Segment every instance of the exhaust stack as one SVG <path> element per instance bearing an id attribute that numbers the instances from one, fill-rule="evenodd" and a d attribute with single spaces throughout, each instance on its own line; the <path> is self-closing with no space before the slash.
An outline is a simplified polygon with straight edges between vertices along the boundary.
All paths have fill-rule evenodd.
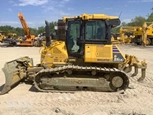
<path id="1" fill-rule="evenodd" d="M 45 20 L 45 24 L 46 24 L 45 28 L 46 36 L 46 45 L 47 47 L 50 46 L 51 42 L 50 35 L 50 26 L 49 22 Z"/>

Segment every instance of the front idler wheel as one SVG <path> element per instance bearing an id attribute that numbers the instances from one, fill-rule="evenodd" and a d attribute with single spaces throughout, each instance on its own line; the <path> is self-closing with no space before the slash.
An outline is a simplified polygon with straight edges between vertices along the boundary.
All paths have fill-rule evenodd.
<path id="1" fill-rule="evenodd" d="M 113 75 L 110 79 L 110 87 L 113 91 L 124 90 L 128 87 L 129 83 L 128 76 L 127 78 L 126 74 L 121 75 L 117 74 Z"/>

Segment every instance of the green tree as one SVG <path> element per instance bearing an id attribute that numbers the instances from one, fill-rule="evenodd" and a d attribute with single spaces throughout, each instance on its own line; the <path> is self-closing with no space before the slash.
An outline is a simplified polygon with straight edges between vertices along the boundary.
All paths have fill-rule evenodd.
<path id="1" fill-rule="evenodd" d="M 31 34 L 36 36 L 38 34 L 38 30 L 35 28 L 30 28 L 30 34 Z"/>
<path id="2" fill-rule="evenodd" d="M 116 28 L 112 28 L 111 32 L 114 33 L 119 33 L 120 27 L 114 27 Z"/>
<path id="3" fill-rule="evenodd" d="M 19 36 L 21 36 L 25 34 L 23 28 L 17 27 L 16 28 L 9 25 L 4 25 L 6 26 L 0 26 L 0 31 L 3 31 L 11 33 L 15 33 Z M 33 28 L 28 28 L 30 29 L 30 33 L 34 35 L 37 35 L 41 33 L 45 32 L 45 27 L 44 26 L 40 26 L 40 27 L 37 28 L 39 29 Z M 57 22 L 50 22 L 51 30 L 51 32 L 54 32 L 54 26 L 58 25 L 57 24 Z"/>
<path id="4" fill-rule="evenodd" d="M 148 22 L 153 22 L 153 13 L 152 13 L 148 16 L 147 21 Z"/>
<path id="5" fill-rule="evenodd" d="M 136 16 L 135 18 L 131 20 L 132 21 L 127 24 L 129 26 L 142 26 L 143 24 L 146 20 L 144 17 L 140 16 Z"/>
<path id="6" fill-rule="evenodd" d="M 16 28 L 15 29 L 15 30 L 18 36 L 20 36 L 24 35 L 24 32 L 22 28 L 18 27 Z"/>
<path id="7" fill-rule="evenodd" d="M 45 27 L 43 26 L 39 27 L 38 28 L 38 34 L 43 33 L 45 31 Z"/>
<path id="8" fill-rule="evenodd" d="M 51 31 L 53 34 L 54 30 L 54 26 L 57 26 L 57 22 L 50 22 Z"/>
<path id="9" fill-rule="evenodd" d="M 120 25 L 125 26 L 128 24 L 126 22 L 121 22 L 123 23 Z"/>

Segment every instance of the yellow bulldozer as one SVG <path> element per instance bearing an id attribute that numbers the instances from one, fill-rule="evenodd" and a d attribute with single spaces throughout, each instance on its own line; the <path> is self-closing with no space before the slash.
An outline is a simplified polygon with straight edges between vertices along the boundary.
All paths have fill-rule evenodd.
<path id="1" fill-rule="evenodd" d="M 33 59 L 26 56 L 6 63 L 3 69 L 6 78 L 6 82 L 3 89 L 2 88 L 1 94 L 5 94 L 15 86 L 18 83 L 22 80 L 29 80 L 33 81 L 34 85 L 39 91 L 46 92 L 71 92 L 77 90 L 107 91 L 113 91 L 124 90 L 128 88 L 129 84 L 129 77 L 126 73 L 131 71 L 134 66 L 134 72 L 131 76 L 136 76 L 138 73 L 138 68 L 140 68 L 142 72 L 142 76 L 137 81 L 142 81 L 145 77 L 145 73 L 147 65 L 145 61 L 140 61 L 134 56 L 127 55 L 123 55 L 123 54 L 117 45 L 112 45 L 111 40 L 111 28 L 120 24 L 120 19 L 116 16 L 110 16 L 103 14 L 83 14 L 79 16 L 69 17 L 63 17 L 63 19 L 58 25 L 57 35 L 52 35 L 52 40 L 50 40 L 50 27 L 49 23 L 45 20 L 46 28 L 45 26 L 46 34 L 46 44 L 44 48 L 41 53 L 40 65 L 33 66 Z"/>
<path id="2" fill-rule="evenodd" d="M 133 40 L 134 43 L 138 45 L 142 45 L 141 44 L 144 46 L 149 45 L 153 45 L 153 22 L 143 22 L 145 23 L 141 26 L 143 27 L 137 27 L 136 31 L 134 32 L 135 38 Z"/>

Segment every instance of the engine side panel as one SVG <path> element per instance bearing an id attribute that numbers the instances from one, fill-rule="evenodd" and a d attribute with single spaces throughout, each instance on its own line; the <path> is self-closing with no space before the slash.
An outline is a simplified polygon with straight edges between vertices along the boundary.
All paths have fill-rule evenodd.
<path id="1" fill-rule="evenodd" d="M 85 62 L 94 62 L 101 63 L 99 62 L 106 63 L 113 63 L 111 62 L 117 63 L 124 62 L 124 57 L 120 50 L 119 49 L 116 45 L 107 45 L 91 44 L 86 44 L 85 47 Z"/>
<path id="2" fill-rule="evenodd" d="M 45 47 L 45 48 L 41 53 L 41 64 L 44 65 L 51 67 L 53 66 L 53 63 L 65 62 L 68 58 L 68 56 L 67 51 L 65 46 L 65 42 L 61 41 L 54 41 L 56 40 L 52 41 L 52 43 L 50 47 Z"/>

